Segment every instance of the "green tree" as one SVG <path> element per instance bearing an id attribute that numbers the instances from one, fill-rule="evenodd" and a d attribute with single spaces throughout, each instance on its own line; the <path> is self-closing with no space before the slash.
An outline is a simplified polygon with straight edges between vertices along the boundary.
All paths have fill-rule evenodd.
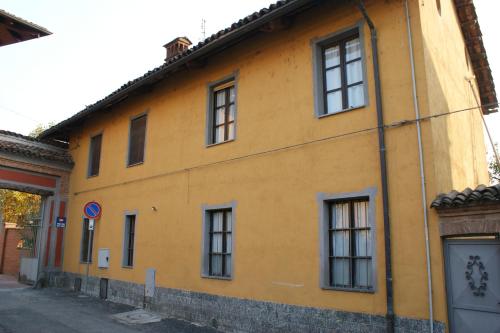
<path id="1" fill-rule="evenodd" d="M 38 124 L 28 135 L 35 138 L 39 136 L 42 132 L 51 127 L 55 125 L 55 122 L 52 121 L 48 123 L 44 125 L 45 124 Z"/>
<path id="2" fill-rule="evenodd" d="M 10 190 L 4 189 L 0 189 L 0 213 L 4 222 L 15 223 L 21 226 L 29 220 L 38 217 L 40 211 L 41 197 L 38 195 Z"/>
<path id="3" fill-rule="evenodd" d="M 36 251 L 35 244 L 39 228 L 41 203 L 41 197 L 38 195 L 10 190 L 4 189 L 0 189 L 0 222 L 15 223 L 19 229 L 15 229 L 20 233 L 21 243 L 21 248 L 25 250 L 28 256 L 34 256 Z"/>
<path id="4" fill-rule="evenodd" d="M 489 169 L 490 179 L 492 183 L 500 183 L 500 165 L 494 156 L 493 157 L 490 161 L 489 165 Z M 495 147 L 496 151 L 500 153 L 498 148 L 498 144 L 495 144 Z"/>

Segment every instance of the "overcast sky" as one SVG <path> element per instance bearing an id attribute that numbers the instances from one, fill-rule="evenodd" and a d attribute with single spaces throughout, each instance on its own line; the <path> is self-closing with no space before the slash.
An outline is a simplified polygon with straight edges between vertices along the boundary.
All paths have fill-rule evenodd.
<path id="1" fill-rule="evenodd" d="M 207 36 L 228 26 L 235 21 L 273 2 L 269 0 L 243 0 L 175 1 L 175 9 L 172 1 L 158 0 L 91 0 L 79 1 L 57 0 L 0 0 L 0 8 L 47 28 L 54 35 L 0 48 L 0 128 L 24 134 L 28 133 L 39 124 L 62 121 L 112 92 L 128 81 L 140 76 L 163 62 L 165 51 L 162 45 L 178 36 L 187 36 L 194 44 L 202 38 L 201 20 L 205 18 Z M 500 24 L 497 16 L 500 11 L 500 1 L 484 0 L 475 0 L 487 52 L 496 83 L 500 88 L 500 46 L 497 40 L 500 30 Z M 495 141 L 500 142 L 500 112 L 486 117 Z"/>

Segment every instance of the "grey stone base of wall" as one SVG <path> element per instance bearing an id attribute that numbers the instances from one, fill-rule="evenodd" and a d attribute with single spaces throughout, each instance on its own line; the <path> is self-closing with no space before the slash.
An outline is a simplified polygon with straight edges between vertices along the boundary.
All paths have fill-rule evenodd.
<path id="1" fill-rule="evenodd" d="M 167 288 L 156 288 L 154 298 L 144 298 L 144 285 L 109 279 L 106 298 L 111 301 L 136 306 L 141 306 L 164 315 L 214 327 L 224 332 L 280 332 L 293 333 L 316 332 L 340 332 L 344 333 L 355 332 L 359 333 L 366 332 L 374 333 L 379 332 L 386 332 L 386 320 L 384 316 L 299 306 L 235 298 Z M 57 286 L 67 288 L 74 289 L 76 279 L 81 278 L 81 291 L 87 294 L 98 297 L 100 293 L 100 278 L 90 277 L 87 286 L 85 277 L 71 273 L 63 273 L 60 277 L 48 279 L 51 285 L 57 281 Z M 429 322 L 425 320 L 400 317 L 396 317 L 395 324 L 395 331 L 399 333 L 406 333 L 429 332 Z M 434 333 L 445 333 L 445 323 L 435 322 L 434 327 Z"/>

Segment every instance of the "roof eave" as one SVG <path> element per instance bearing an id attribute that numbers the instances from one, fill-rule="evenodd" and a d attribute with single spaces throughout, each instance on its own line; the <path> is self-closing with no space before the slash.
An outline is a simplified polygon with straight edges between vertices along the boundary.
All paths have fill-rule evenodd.
<path id="1" fill-rule="evenodd" d="M 496 95 L 495 86 L 488 59 L 486 53 L 482 38 L 482 33 L 478 21 L 478 19 L 473 0 L 454 0 L 455 6 L 457 13 L 465 44 L 470 57 L 480 96 L 479 95 L 482 110 L 485 115 L 498 111 L 498 100 Z"/>
<path id="2" fill-rule="evenodd" d="M 24 25 L 32 29 L 38 33 L 40 37 L 49 35 L 53 34 L 49 30 L 43 27 L 32 22 L 26 20 L 22 18 L 16 16 L 4 10 L 0 10 L 0 15 L 3 15 L 14 21 L 15 21 L 20 24 Z"/>
<path id="3" fill-rule="evenodd" d="M 115 94 L 107 97 L 84 110 L 46 130 L 39 135 L 38 138 L 45 139 L 59 132 L 71 124 L 81 120 L 98 110 L 104 108 L 109 107 L 116 103 L 121 101 L 137 89 L 148 84 L 155 83 L 164 78 L 166 74 L 176 70 L 188 63 L 204 56 L 207 56 L 215 50 L 220 51 L 221 46 L 225 48 L 233 45 L 246 35 L 254 31 L 263 25 L 285 15 L 290 14 L 301 9 L 306 9 L 315 4 L 317 0 L 298 0 L 289 3 L 237 29 L 222 36 L 195 50 L 188 50 L 189 54 L 182 56 L 179 60 L 179 56 L 175 57 L 171 63 L 162 65 L 165 66 L 156 72 L 121 90 Z"/>

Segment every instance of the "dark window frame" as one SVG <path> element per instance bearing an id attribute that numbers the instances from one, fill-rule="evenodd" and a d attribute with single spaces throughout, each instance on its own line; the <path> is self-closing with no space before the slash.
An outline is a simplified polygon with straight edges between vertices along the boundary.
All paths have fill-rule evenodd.
<path id="1" fill-rule="evenodd" d="M 145 112 L 130 118 L 129 127 L 128 147 L 127 152 L 127 167 L 130 167 L 138 165 L 143 164 L 145 160 L 146 150 L 147 127 L 148 121 L 148 112 Z M 144 117 L 144 129 L 142 151 L 142 157 L 137 160 L 131 160 L 132 156 L 133 141 L 133 125 L 135 121 L 138 121 Z"/>
<path id="2" fill-rule="evenodd" d="M 126 268 L 131 268 L 134 266 L 135 246 L 135 242 L 137 219 L 137 214 L 125 214 L 125 227 L 124 234 L 123 251 L 123 255 L 122 266 Z"/>
<path id="3" fill-rule="evenodd" d="M 374 289 L 372 276 L 373 248 L 370 249 L 372 255 L 360 256 L 356 254 L 356 231 L 368 231 L 365 241 L 365 250 L 369 248 L 369 243 L 373 247 L 372 240 L 372 227 L 370 226 L 368 212 L 366 218 L 366 227 L 356 227 L 354 208 L 354 203 L 359 202 L 365 202 L 369 206 L 370 197 L 353 198 L 332 200 L 327 201 L 328 223 L 328 273 L 329 277 L 328 281 L 328 285 L 333 288 L 366 291 L 371 291 Z M 332 218 L 333 208 L 337 204 L 348 204 L 349 212 L 349 224 L 347 228 L 338 228 L 334 227 Z M 333 273 L 335 266 L 335 260 L 348 260 L 349 264 L 349 285 L 339 284 L 335 283 Z M 348 232 L 349 246 L 349 255 L 345 256 L 341 256 L 335 255 L 335 246 L 332 241 L 334 232 Z M 371 277 L 365 276 L 370 285 L 364 286 L 356 285 L 356 267 L 355 262 L 357 259 L 368 260 L 366 268 Z"/>
<path id="4" fill-rule="evenodd" d="M 348 93 L 349 88 L 365 84 L 365 80 L 357 81 L 350 84 L 347 81 L 347 65 L 360 61 L 362 68 L 363 56 L 360 50 L 360 56 L 350 60 L 346 60 L 346 44 L 351 41 L 358 39 L 360 44 L 362 43 L 360 36 L 359 31 L 355 30 L 344 36 L 331 42 L 321 45 L 321 54 L 322 58 L 321 61 L 323 80 L 323 97 L 324 109 L 323 111 L 325 115 L 328 114 L 328 107 L 327 94 L 340 91 L 342 96 L 342 109 L 331 114 L 334 114 L 346 110 L 358 107 L 359 106 L 349 106 Z M 326 86 L 327 82 L 327 71 L 332 70 L 337 68 L 340 68 L 341 82 L 340 87 L 335 89 L 327 90 Z M 326 63 L 325 52 L 328 48 L 339 46 L 339 56 L 340 60 L 338 65 L 327 67 Z M 364 74 L 362 78 L 364 79 Z"/>
<path id="5" fill-rule="evenodd" d="M 201 278 L 203 278 L 229 281 L 234 279 L 235 269 L 235 255 L 236 251 L 235 246 L 236 242 L 235 238 L 236 234 L 236 215 L 237 201 L 231 201 L 226 203 L 211 205 L 201 205 L 202 220 L 201 249 L 202 260 L 200 261 L 201 265 Z M 209 251 L 211 250 L 210 233 L 210 227 L 211 213 L 222 210 L 231 211 L 231 255 L 229 259 L 230 271 L 228 269 L 226 276 L 214 275 L 210 275 L 209 264 L 210 257 L 209 256 Z"/>
<path id="6" fill-rule="evenodd" d="M 88 228 L 89 224 L 89 219 L 85 218 L 83 219 L 82 228 L 81 246 L 80 255 L 80 262 L 83 263 L 92 263 L 93 250 L 94 232 L 89 230 Z M 90 260 L 88 260 L 89 258 L 87 258 L 88 254 L 89 237 L 90 237 Z"/>
<path id="7" fill-rule="evenodd" d="M 87 177 L 89 178 L 98 176 L 100 171 L 100 166 L 102 150 L 102 145 L 103 133 L 99 133 L 90 137 L 89 151 L 88 166 Z M 95 143 L 95 139 L 99 138 L 98 153 L 96 158 L 95 154 L 96 148 Z M 96 170 L 93 170 L 95 166 Z"/>
<path id="8" fill-rule="evenodd" d="M 206 115 L 205 138 L 205 144 L 206 148 L 235 141 L 237 136 L 237 126 L 238 92 L 238 79 L 239 73 L 237 69 L 231 74 L 220 79 L 207 84 L 207 102 Z M 216 112 L 217 108 L 216 103 L 216 93 L 227 88 L 230 88 L 229 85 L 233 87 L 234 91 L 234 102 L 230 102 L 229 89 L 226 93 L 224 119 L 224 123 L 220 124 L 224 126 L 224 140 L 220 141 L 216 141 Z M 234 108 L 234 117 L 232 121 L 229 120 L 230 107 L 232 104 Z M 233 127 L 233 134 L 231 138 L 229 138 L 229 126 L 231 123 Z"/>
<path id="9" fill-rule="evenodd" d="M 311 43 L 313 62 L 314 109 L 314 113 L 317 118 L 323 118 L 350 111 L 367 107 L 369 103 L 368 84 L 366 66 L 366 58 L 364 42 L 364 32 L 365 20 L 360 20 L 354 25 L 349 27 L 322 37 L 312 39 Z M 361 104 L 356 106 L 349 106 L 344 104 L 348 94 L 345 90 L 342 95 L 343 101 L 343 109 L 329 113 L 326 95 L 326 80 L 325 59 L 324 50 L 344 40 L 348 40 L 355 37 L 353 36 L 358 36 L 360 43 L 360 56 L 355 60 L 348 61 L 361 61 L 361 70 L 362 80 L 348 86 L 362 85 L 363 99 Z M 342 76 L 346 78 L 345 74 Z"/>
<path id="10" fill-rule="evenodd" d="M 377 187 L 368 187 L 357 191 L 347 192 L 335 192 L 331 193 L 319 192 L 317 194 L 319 231 L 319 252 L 320 256 L 319 265 L 319 287 L 323 290 L 375 294 L 378 289 L 378 271 L 379 269 L 377 251 L 377 226 L 376 219 Z M 334 287 L 330 285 L 329 246 L 329 203 L 337 201 L 356 200 L 361 198 L 368 199 L 366 210 L 367 225 L 371 228 L 369 240 L 369 253 L 372 257 L 370 269 L 371 270 L 370 279 L 367 284 L 372 286 L 371 290 L 363 289 Z"/>
<path id="11" fill-rule="evenodd" d="M 236 90 L 234 82 L 230 82 L 233 84 L 226 87 L 219 89 L 215 87 L 212 93 L 213 104 L 212 107 L 212 132 L 211 141 L 213 144 L 217 144 L 229 141 L 234 140 L 234 127 L 236 121 L 233 116 L 233 120 L 230 120 L 230 112 L 231 106 L 236 106 L 236 96 L 234 102 L 231 102 L 230 92 L 232 89 Z M 224 108 L 224 120 L 221 124 L 217 124 L 216 118 L 217 110 Z M 225 99 L 224 101 L 224 105 L 218 107 L 216 101 L 216 95 L 221 92 L 223 90 Z M 221 127 L 225 128 L 223 131 L 224 137 L 222 141 L 217 141 L 217 129 Z M 229 126 L 233 123 L 233 137 L 229 139 Z"/>
<path id="12" fill-rule="evenodd" d="M 208 265 L 208 275 L 212 277 L 217 277 L 230 278 L 232 274 L 232 267 L 228 270 L 226 263 L 226 259 L 229 255 L 231 261 L 233 255 L 232 251 L 232 208 L 223 208 L 225 209 L 212 210 L 208 212 L 209 216 L 209 238 Z M 213 252 L 213 239 L 216 234 L 222 235 L 222 248 L 221 252 Z M 214 231 L 214 215 L 217 213 L 222 213 L 223 220 L 222 221 L 222 231 Z M 215 256 L 220 256 L 221 260 L 221 273 L 219 274 L 214 273 L 214 270 L 212 266 L 212 258 Z M 231 213 L 231 227 L 229 231 L 228 228 L 227 213 Z M 227 252 L 228 242 L 227 238 L 229 233 L 231 236 L 231 245 L 230 243 L 231 251 Z"/>

